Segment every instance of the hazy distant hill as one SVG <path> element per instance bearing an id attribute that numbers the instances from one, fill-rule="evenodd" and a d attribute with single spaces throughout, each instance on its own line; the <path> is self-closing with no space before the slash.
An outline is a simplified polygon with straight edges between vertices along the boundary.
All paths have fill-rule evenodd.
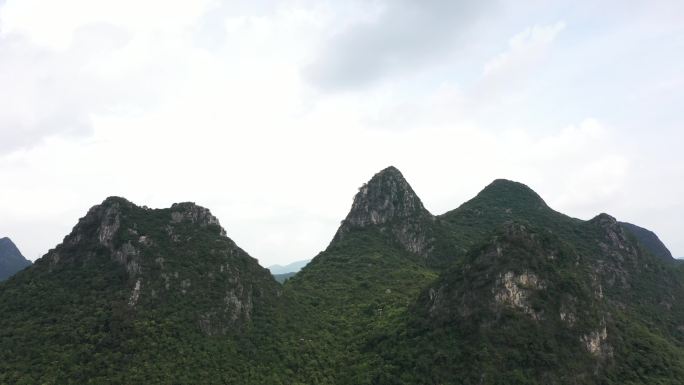
<path id="1" fill-rule="evenodd" d="M 289 264 L 283 266 L 279 265 L 273 265 L 268 267 L 276 281 L 282 284 L 288 279 L 292 277 L 302 268 L 308 264 L 312 260 L 308 259 L 306 260 L 296 261 Z"/>
<path id="2" fill-rule="evenodd" d="M 605 213 L 585 222 L 554 211 L 529 186 L 506 180 L 495 180 L 470 201 L 440 216 L 429 212 L 398 169 L 390 167 L 378 173 L 358 190 L 349 212 L 327 248 L 282 285 L 227 237 L 210 211 L 187 202 L 160 211 L 141 208 L 121 198 L 111 198 L 90 210 L 60 245 L 0 287 L 0 383 L 23 384 L 43 383 L 250 384 L 588 384 L 684 384 L 684 269 L 657 255 L 657 249 Z"/>
<path id="3" fill-rule="evenodd" d="M 31 262 L 24 257 L 13 242 L 9 238 L 5 237 L 6 238 L 0 238 L 0 281 L 4 281 L 19 271 L 32 264 Z"/>
<path id="4" fill-rule="evenodd" d="M 277 274 L 283 274 L 288 273 L 297 272 L 312 260 L 307 258 L 306 260 L 302 260 L 293 262 L 286 265 L 280 265 L 276 264 L 268 267 L 272 274 L 276 275 Z"/>

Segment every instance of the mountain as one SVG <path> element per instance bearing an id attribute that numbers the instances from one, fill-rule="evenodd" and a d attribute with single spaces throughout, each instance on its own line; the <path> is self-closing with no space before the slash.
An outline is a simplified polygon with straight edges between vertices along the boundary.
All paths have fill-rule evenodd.
<path id="1" fill-rule="evenodd" d="M 372 337 L 401 322 L 399 318 L 409 303 L 416 299 L 421 290 L 437 276 L 426 264 L 434 218 L 423 206 L 420 200 L 399 171 L 392 166 L 379 172 L 360 188 L 353 201 L 350 211 L 333 238 L 329 246 L 298 273 L 284 283 L 282 300 L 287 303 L 288 312 L 284 315 L 287 328 L 280 333 L 284 346 L 297 346 L 297 354 L 285 355 L 289 358 L 275 364 L 276 370 L 291 371 L 290 382 L 295 383 L 344 383 L 355 384 L 368 383 L 370 359 L 364 356 L 365 345 Z"/>
<path id="2" fill-rule="evenodd" d="M 437 281 L 424 290 L 409 315 L 410 342 L 400 340 L 400 344 L 417 344 L 419 350 L 408 349 L 420 365 L 417 373 L 448 384 L 458 377 L 466 383 L 476 383 L 481 380 L 486 383 L 588 383 L 594 371 L 614 354 L 611 346 L 606 341 L 606 325 L 598 292 L 587 269 L 577 267 L 579 255 L 567 244 L 549 232 L 512 222 L 504 224 L 476 249 L 471 250 L 463 260 L 441 275 Z M 419 355 L 426 351 L 440 358 L 429 364 Z M 449 349 L 453 344 L 459 349 Z"/>
<path id="3" fill-rule="evenodd" d="M 374 175 L 356 194 L 349 211 L 327 248 L 281 285 L 228 237 L 208 210 L 187 202 L 159 210 L 141 208 L 121 198 L 111 198 L 90 210 L 60 245 L 0 287 L 0 383 L 107 383 L 346 384 L 557 384 L 588 385 L 684 383 L 684 266 L 666 262 L 614 217 L 603 213 L 586 222 L 554 211 L 528 185 L 497 179 L 460 207 L 440 215 L 430 213 L 398 169 L 390 167 Z"/>
<path id="4" fill-rule="evenodd" d="M 502 179 L 497 179 L 487 186 L 475 197 L 453 210 L 439 216 L 445 224 L 447 234 L 445 238 L 452 238 L 452 245 L 443 253 L 448 253 L 449 249 L 460 248 L 463 253 L 474 245 L 482 241 L 498 226 L 509 221 L 520 221 L 534 224 L 561 233 L 565 236 L 577 239 L 572 228 L 582 222 L 559 213 L 550 208 L 537 193 L 527 186 L 521 183 Z"/>
<path id="5" fill-rule="evenodd" d="M 282 284 L 283 283 L 288 279 L 292 277 L 297 273 L 295 272 L 289 272 L 291 273 L 273 274 L 274 279 L 278 282 Z"/>
<path id="6" fill-rule="evenodd" d="M 530 187 L 509 180 L 496 180 L 468 202 L 447 213 L 435 216 L 428 212 L 398 170 L 391 168 L 381 171 L 360 188 L 349 213 L 327 249 L 284 285 L 284 297 L 301 307 L 290 314 L 295 336 L 306 336 L 308 351 L 316 357 L 316 365 L 295 361 L 287 364 L 302 369 L 294 374 L 295 381 L 307 383 L 313 378 L 326 378 L 332 383 L 378 384 L 590 384 L 647 383 L 680 384 L 684 379 L 684 275 L 648 251 L 611 216 L 602 214 L 587 222 L 555 212 Z"/>
<path id="7" fill-rule="evenodd" d="M 622 226 L 636 238 L 648 251 L 666 261 L 670 262 L 674 262 L 673 256 L 664 244 L 655 233 L 647 229 L 625 222 L 620 222 L 621 227 Z"/>
<path id="8" fill-rule="evenodd" d="M 422 290 L 417 300 L 411 304 L 394 332 L 386 330 L 372 339 L 368 346 L 379 363 L 373 381 L 382 383 L 489 384 L 540 384 L 681 383 L 684 379 L 684 353 L 683 344 L 684 306 L 683 275 L 646 250 L 611 216 L 602 214 L 587 222 L 568 217 L 551 209 L 528 186 L 499 179 L 457 209 L 438 217 L 446 228 L 441 232 L 451 239 L 440 251 L 446 253 L 450 247 L 457 258 Z"/>
<path id="9" fill-rule="evenodd" d="M 112 197 L 89 210 L 60 245 L 51 250 L 31 267 L 0 286 L 0 305 L 3 315 L 0 319 L 0 383 L 211 383 L 246 377 L 242 368 L 255 338 L 251 333 L 252 326 L 263 318 L 273 319 L 274 303 L 281 289 L 264 268 L 226 236 L 217 219 L 206 209 L 191 203 L 174 204 L 171 208 L 155 210 L 140 207 L 122 198 Z"/>
<path id="10" fill-rule="evenodd" d="M 474 248 L 423 291 L 406 316 L 406 323 L 395 332 L 382 337 L 376 349 L 384 359 L 383 367 L 400 368 L 411 367 L 412 378 L 403 370 L 378 374 L 390 383 L 399 379 L 432 383 L 593 384 L 628 383 L 653 383 L 678 384 L 684 379 L 684 353 L 680 326 L 684 317 L 682 302 L 682 276 L 649 253 L 643 253 L 612 217 L 601 215 L 591 221 L 579 224 L 578 229 L 587 237 L 581 245 L 545 228 L 517 222 L 504 223 L 484 242 Z"/>
<path id="11" fill-rule="evenodd" d="M 286 265 L 278 265 L 278 264 L 270 266 L 268 268 L 272 274 L 276 275 L 277 274 L 296 273 L 309 263 L 312 259 L 302 260 L 293 262 Z"/>
<path id="12" fill-rule="evenodd" d="M 387 232 L 389 236 L 399 243 L 406 251 L 425 256 L 429 252 L 430 242 L 428 229 L 434 218 L 424 207 L 421 201 L 398 169 L 391 166 L 376 174 L 365 184 L 361 187 L 355 197 L 350 211 L 342 223 L 335 235 L 331 245 L 338 243 L 350 234 L 369 228 L 377 228 Z"/>
<path id="13" fill-rule="evenodd" d="M 0 238 L 0 281 L 4 281 L 19 271 L 31 265 L 31 262 L 26 259 L 21 253 L 13 242 L 9 238 L 5 237 L 6 238 Z"/>
<path id="14" fill-rule="evenodd" d="M 280 283 L 284 283 L 288 279 L 292 277 L 302 268 L 308 264 L 312 260 L 308 259 L 306 260 L 296 261 L 291 263 L 284 266 L 278 265 L 274 265 L 267 267 L 272 274 L 275 280 Z"/>

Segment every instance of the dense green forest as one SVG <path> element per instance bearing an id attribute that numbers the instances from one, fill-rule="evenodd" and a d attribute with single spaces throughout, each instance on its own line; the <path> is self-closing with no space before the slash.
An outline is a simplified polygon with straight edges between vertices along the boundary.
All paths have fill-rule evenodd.
<path id="1" fill-rule="evenodd" d="M 684 270 L 650 238 L 604 214 L 585 222 L 553 211 L 534 191 L 519 183 L 499 179 L 457 209 L 438 216 L 431 215 L 397 169 L 390 167 L 375 175 L 356 195 L 351 209 L 327 249 L 282 284 L 226 236 L 218 221 L 208 210 L 188 202 L 167 209 L 153 210 L 137 206 L 122 198 L 109 198 L 91 209 L 62 242 L 33 265 L 0 285 L 0 384 L 530 384 L 684 384 Z"/>

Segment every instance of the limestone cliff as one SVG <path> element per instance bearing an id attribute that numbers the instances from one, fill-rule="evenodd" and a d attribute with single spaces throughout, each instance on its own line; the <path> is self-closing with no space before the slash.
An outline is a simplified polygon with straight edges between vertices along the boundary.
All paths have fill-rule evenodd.
<path id="1" fill-rule="evenodd" d="M 390 166 L 376 174 L 360 188 L 353 201 L 351 209 L 347 216 L 343 221 L 332 242 L 342 239 L 351 231 L 371 227 L 377 227 L 382 231 L 390 234 L 408 251 L 424 257 L 429 253 L 431 246 L 431 224 L 435 219 L 424 207 L 421 201 L 398 169 Z"/>
<path id="2" fill-rule="evenodd" d="M 71 274 L 74 269 L 90 268 L 94 265 L 111 264 L 110 271 L 102 269 L 93 273 L 100 275 L 121 275 L 120 285 L 111 288 L 121 290 L 127 305 L 139 315 L 162 316 L 180 305 L 187 306 L 184 318 L 206 334 L 224 334 L 249 323 L 255 308 L 263 298 L 277 296 L 279 288 L 268 272 L 227 237 L 217 218 L 207 209 L 190 202 L 173 204 L 171 208 L 156 210 L 138 206 L 123 198 L 111 197 L 91 208 L 62 243 L 37 262 L 37 268 L 46 269 L 55 275 Z"/>

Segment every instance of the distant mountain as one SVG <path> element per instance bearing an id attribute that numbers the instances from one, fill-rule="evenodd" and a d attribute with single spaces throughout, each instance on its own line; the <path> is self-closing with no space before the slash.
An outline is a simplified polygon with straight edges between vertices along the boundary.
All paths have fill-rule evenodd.
<path id="1" fill-rule="evenodd" d="M 291 272 L 289 273 L 277 274 L 273 274 L 274 279 L 278 282 L 282 284 L 283 283 L 290 278 L 291 278 L 297 274 L 297 272 Z"/>
<path id="2" fill-rule="evenodd" d="M 9 238 L 5 237 L 6 238 L 0 238 L 0 281 L 4 281 L 19 271 L 32 264 L 31 262 L 24 257 L 13 242 Z"/>
<path id="3" fill-rule="evenodd" d="M 666 261 L 673 262 L 674 260 L 673 256 L 664 244 L 655 233 L 647 229 L 625 222 L 620 222 L 620 225 L 637 238 L 637 239 L 648 251 Z"/>
<path id="4" fill-rule="evenodd" d="M 286 265 L 279 265 L 277 264 L 269 266 L 268 268 L 273 275 L 277 275 L 297 272 L 312 260 L 307 258 L 306 260 L 302 260 L 293 262 Z"/>
<path id="5" fill-rule="evenodd" d="M 286 265 L 273 265 L 268 267 L 272 274 L 275 280 L 282 284 L 288 279 L 292 277 L 312 260 L 308 259 L 306 260 L 296 261 Z"/>
<path id="6" fill-rule="evenodd" d="M 341 384 L 590 385 L 645 384 L 678 385 L 684 384 L 684 264 L 671 264 L 629 228 L 606 213 L 584 222 L 552 210 L 529 186 L 499 178 L 461 206 L 438 216 L 429 212 L 398 169 L 390 166 L 374 175 L 356 194 L 349 211 L 327 248 L 281 285 L 251 257 L 231 241 L 208 210 L 190 203 L 174 204 L 170 209 L 152 210 L 139 207 L 121 198 L 110 198 L 91 209 L 59 246 L 0 286 L 0 384 L 58 383 L 233 384 Z"/>

